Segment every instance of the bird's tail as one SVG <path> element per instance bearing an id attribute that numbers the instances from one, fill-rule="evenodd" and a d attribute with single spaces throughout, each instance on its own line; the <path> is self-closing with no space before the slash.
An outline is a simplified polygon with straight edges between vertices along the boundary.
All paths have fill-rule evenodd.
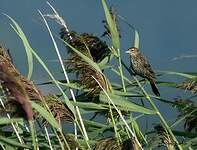
<path id="1" fill-rule="evenodd" d="M 156 96 L 160 96 L 159 90 L 158 89 L 154 80 L 149 80 L 150 82 L 151 87 L 153 92 Z"/>

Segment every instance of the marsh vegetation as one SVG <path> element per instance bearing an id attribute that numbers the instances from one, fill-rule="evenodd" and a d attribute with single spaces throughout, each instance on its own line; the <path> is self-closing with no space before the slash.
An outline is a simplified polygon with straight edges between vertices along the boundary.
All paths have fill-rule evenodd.
<path id="1" fill-rule="evenodd" d="M 0 109 L 1 115 L 0 122 L 1 126 L 0 145 L 1 149 L 9 150 L 20 149 L 64 149 L 73 150 L 77 149 L 84 150 L 90 149 L 99 150 L 118 150 L 163 149 L 172 150 L 176 149 L 183 150 L 187 149 L 191 150 L 197 149 L 197 108 L 196 104 L 197 84 L 197 73 L 193 73 L 166 71 L 156 71 L 157 78 L 156 82 L 161 96 L 155 94 L 150 90 L 150 83 L 145 79 L 135 75 L 129 63 L 130 59 L 123 59 L 120 43 L 121 34 L 118 22 L 123 20 L 130 28 L 130 32 L 133 32 L 133 47 L 140 48 L 140 37 L 136 28 L 131 25 L 113 9 L 109 9 L 104 0 L 102 0 L 102 4 L 105 16 L 104 21 L 104 33 L 102 37 L 98 37 L 90 33 L 79 33 L 68 29 L 63 19 L 49 2 L 48 7 L 54 12 L 51 14 L 44 14 L 39 10 L 40 16 L 50 36 L 52 43 L 57 54 L 58 63 L 61 67 L 60 71 L 65 78 L 57 79 L 53 70 L 49 70 L 46 63 L 39 56 L 28 41 L 22 29 L 16 21 L 9 16 L 7 16 L 13 30 L 24 45 L 27 56 L 28 68 L 28 76 L 22 75 L 15 66 L 10 53 L 5 47 L 0 46 L 0 57 L 1 105 Z M 32 81 L 32 76 L 35 60 L 43 67 L 50 79 L 48 82 L 44 82 L 38 85 Z M 188 99 L 177 97 L 176 92 L 173 99 L 166 99 L 162 92 L 163 87 L 170 89 L 176 89 L 184 93 Z M 57 87 L 58 93 L 45 95 L 37 88 L 41 85 L 52 85 Z M 160 105 L 165 105 L 165 111 L 177 110 L 178 114 L 177 117 L 170 121 L 165 117 L 160 109 Z M 52 21 L 59 24 L 59 35 L 55 34 L 48 25 L 48 21 Z M 181 82 L 172 82 L 167 80 L 166 75 L 181 77 Z M 65 45 L 64 49 L 59 49 L 56 41 L 60 41 Z M 66 58 L 60 54 L 60 51 L 66 53 Z M 166 78 L 164 82 L 160 77 Z M 112 77 L 117 76 L 116 81 Z"/>

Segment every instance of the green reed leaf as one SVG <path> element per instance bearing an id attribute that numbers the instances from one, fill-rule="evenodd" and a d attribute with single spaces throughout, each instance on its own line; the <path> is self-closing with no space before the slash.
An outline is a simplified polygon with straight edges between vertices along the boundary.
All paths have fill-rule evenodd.
<path id="1" fill-rule="evenodd" d="M 29 81 L 31 77 L 33 72 L 33 59 L 32 50 L 33 50 L 28 41 L 24 33 L 20 27 L 14 19 L 9 16 L 5 14 L 4 15 L 6 16 L 10 19 L 13 24 L 13 26 L 11 23 L 11 26 L 13 29 L 15 31 L 22 41 L 25 48 L 27 57 L 28 65 L 28 73 L 27 78 Z"/>
<path id="2" fill-rule="evenodd" d="M 152 110 L 136 104 L 130 101 L 129 101 L 125 98 L 124 97 L 112 94 L 110 94 L 108 93 L 110 97 L 114 103 L 116 105 L 120 107 L 119 109 L 127 111 L 137 112 L 145 114 L 156 114 L 156 112 Z M 100 96 L 100 101 L 106 103 L 108 103 L 108 99 L 107 98 L 105 95 L 106 94 L 101 93 Z"/>
<path id="3" fill-rule="evenodd" d="M 111 35 L 112 43 L 113 48 L 116 50 L 120 49 L 120 44 L 119 35 L 115 20 L 113 20 L 109 10 L 108 8 L 105 0 L 102 0 L 103 10 L 104 8 L 105 16 L 107 21 L 107 25 L 108 24 Z"/>
<path id="4" fill-rule="evenodd" d="M 42 117 L 46 119 L 49 123 L 50 124 L 54 127 L 54 128 L 59 129 L 59 126 L 57 122 L 53 116 L 44 108 L 38 104 L 32 101 L 32 106 L 36 111 L 40 113 Z"/>

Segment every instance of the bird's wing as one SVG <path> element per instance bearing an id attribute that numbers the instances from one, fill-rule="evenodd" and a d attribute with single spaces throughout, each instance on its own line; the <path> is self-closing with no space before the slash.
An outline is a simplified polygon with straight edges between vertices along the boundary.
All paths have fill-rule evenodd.
<path id="1" fill-rule="evenodd" d="M 151 78 L 154 79 L 155 78 L 155 74 L 150 64 L 146 58 L 142 55 L 140 56 L 144 58 L 140 59 L 144 61 L 142 64 L 144 64 L 144 65 L 145 71 L 146 69 L 145 75 L 147 78 Z"/>

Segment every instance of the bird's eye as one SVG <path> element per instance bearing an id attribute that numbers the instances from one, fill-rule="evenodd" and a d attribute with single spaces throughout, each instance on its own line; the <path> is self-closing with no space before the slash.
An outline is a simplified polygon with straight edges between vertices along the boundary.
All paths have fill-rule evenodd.
<path id="1" fill-rule="evenodd" d="M 134 51 L 136 49 L 131 49 L 131 51 Z"/>

